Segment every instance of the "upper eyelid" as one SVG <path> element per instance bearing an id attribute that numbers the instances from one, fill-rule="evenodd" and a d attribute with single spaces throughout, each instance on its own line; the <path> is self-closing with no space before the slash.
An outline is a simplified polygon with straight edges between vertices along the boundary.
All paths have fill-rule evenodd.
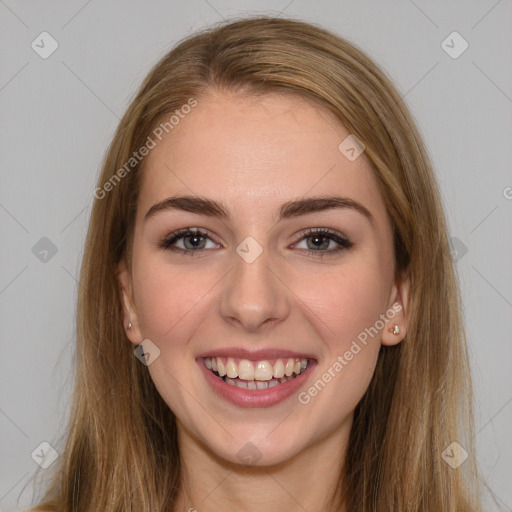
<path id="1" fill-rule="evenodd" d="M 184 228 L 172 233 L 171 232 L 167 238 L 170 238 L 176 236 L 176 241 L 187 236 L 191 236 L 195 234 L 209 238 L 216 243 L 220 245 L 220 242 L 218 242 L 215 235 L 208 230 L 201 228 Z"/>

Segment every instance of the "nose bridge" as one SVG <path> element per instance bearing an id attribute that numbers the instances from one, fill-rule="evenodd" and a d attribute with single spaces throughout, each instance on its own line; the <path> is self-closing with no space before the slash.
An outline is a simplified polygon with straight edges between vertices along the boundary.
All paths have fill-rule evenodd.
<path id="1" fill-rule="evenodd" d="M 223 317 L 231 321 L 236 320 L 248 331 L 256 331 L 263 324 L 270 320 L 282 320 L 288 315 L 288 302 L 286 289 L 275 275 L 276 271 L 272 266 L 268 250 L 262 246 L 252 237 L 248 237 L 236 248 L 236 252 L 233 256 L 234 268 L 226 282 L 226 287 L 222 295 L 220 307 L 220 312 Z"/>

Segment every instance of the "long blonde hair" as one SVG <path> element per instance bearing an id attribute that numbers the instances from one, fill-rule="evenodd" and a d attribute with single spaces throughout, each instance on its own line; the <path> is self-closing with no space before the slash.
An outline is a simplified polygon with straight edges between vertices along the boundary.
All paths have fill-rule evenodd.
<path id="1" fill-rule="evenodd" d="M 341 502 L 342 497 L 351 512 L 389 511 L 400 512 L 474 512 L 480 510 L 477 468 L 472 441 L 473 423 L 471 378 L 458 287 L 438 187 L 424 145 L 404 102 L 392 83 L 368 56 L 339 36 L 305 22 L 281 18 L 259 17 L 226 22 L 186 38 L 153 67 L 121 120 L 104 161 L 91 216 L 81 268 L 77 315 L 76 381 L 63 452 L 52 467 L 52 479 L 40 505 L 32 510 L 54 510 L 59 512 L 124 511 L 150 512 L 172 510 L 182 479 L 174 414 L 159 395 L 145 367 L 135 356 L 124 331 L 121 299 L 116 273 L 120 260 L 129 261 L 143 161 L 126 169 L 126 162 L 141 148 L 160 121 L 212 88 L 249 94 L 291 91 L 331 110 L 348 131 L 365 143 L 365 154 L 377 178 L 394 230 L 396 272 L 411 277 L 410 316 L 406 337 L 398 346 L 382 346 L 371 384 L 355 411 L 346 465 L 334 497 Z M 455 441 L 468 452 L 468 458 L 457 469 L 448 464 L 445 450 Z M 111 179 L 124 167 L 122 179 Z"/>

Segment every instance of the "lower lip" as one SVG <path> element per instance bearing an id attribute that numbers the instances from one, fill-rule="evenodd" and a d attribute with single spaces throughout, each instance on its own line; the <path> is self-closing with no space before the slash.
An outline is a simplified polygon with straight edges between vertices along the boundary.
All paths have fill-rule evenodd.
<path id="1" fill-rule="evenodd" d="M 316 365 L 316 361 L 311 361 L 305 371 L 291 380 L 273 387 L 259 390 L 251 390 L 239 388 L 226 383 L 219 377 L 206 368 L 203 357 L 197 360 L 208 382 L 213 389 L 220 397 L 233 404 L 242 407 L 254 408 L 259 407 L 269 407 L 277 404 L 285 400 L 298 391 L 301 386 L 305 383 L 309 376 L 313 367 Z"/>

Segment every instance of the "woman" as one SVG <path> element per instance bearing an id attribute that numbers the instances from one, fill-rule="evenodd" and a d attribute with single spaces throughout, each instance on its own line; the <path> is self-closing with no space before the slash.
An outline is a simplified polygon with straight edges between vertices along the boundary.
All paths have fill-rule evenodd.
<path id="1" fill-rule="evenodd" d="M 121 121 L 107 155 L 97 187 L 82 266 L 77 319 L 77 377 L 65 449 L 55 464 L 55 478 L 38 510 L 75 511 L 281 510 L 336 511 L 480 511 L 472 434 L 471 383 L 457 286 L 439 192 L 423 143 L 399 94 L 381 70 L 357 48 L 326 30 L 299 21 L 263 17 L 230 22 L 185 39 L 151 70 Z"/>

